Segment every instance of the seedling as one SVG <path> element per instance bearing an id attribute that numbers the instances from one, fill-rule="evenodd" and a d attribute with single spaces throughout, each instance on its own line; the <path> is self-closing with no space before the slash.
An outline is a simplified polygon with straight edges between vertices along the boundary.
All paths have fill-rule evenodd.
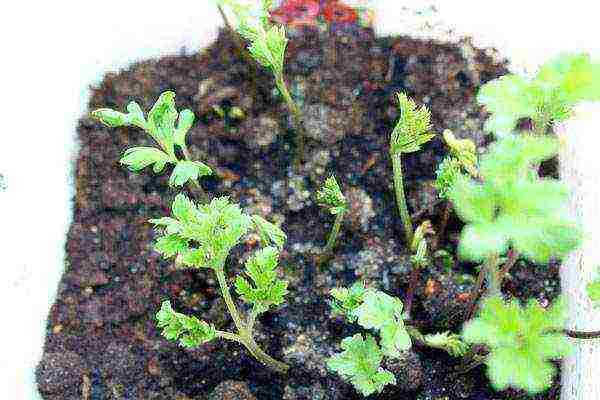
<path id="1" fill-rule="evenodd" d="M 402 161 L 400 156 L 404 153 L 412 153 L 420 150 L 422 145 L 430 141 L 435 135 L 431 133 L 431 116 L 429 110 L 424 106 L 418 109 L 416 103 L 403 93 L 398 93 L 397 96 L 400 112 L 400 117 L 391 135 L 390 148 L 390 155 L 392 160 L 394 184 L 397 204 L 398 208 L 403 224 L 405 236 L 407 243 L 411 243 L 413 235 L 413 227 L 406 200 L 403 184 Z"/>
<path id="2" fill-rule="evenodd" d="M 178 113 L 175 104 L 175 92 L 167 91 L 162 93 L 148 114 L 147 121 L 140 106 L 134 100 L 128 104 L 126 113 L 107 108 L 102 108 L 92 112 L 92 116 L 111 128 L 133 126 L 140 128 L 152 137 L 158 146 L 154 147 L 135 147 L 127 149 L 120 160 L 121 164 L 136 172 L 140 171 L 147 167 L 152 165 L 153 172 L 158 174 L 163 171 L 167 164 L 175 165 L 169 180 L 169 186 L 180 187 L 187 183 L 198 193 L 203 201 L 207 201 L 208 197 L 198 182 L 201 177 L 212 174 L 211 168 L 200 161 L 192 161 L 186 142 L 186 136 L 193 124 L 195 116 L 191 110 L 186 109 Z M 184 158 L 177 158 L 176 147 L 181 150 Z"/>
<path id="3" fill-rule="evenodd" d="M 292 116 L 296 130 L 295 140 L 296 152 L 294 164 L 298 168 L 303 158 L 304 148 L 305 131 L 301 109 L 293 99 L 287 86 L 284 75 L 285 52 L 287 47 L 288 41 L 284 27 L 273 25 L 270 20 L 269 11 L 272 5 L 272 0 L 260 0 L 260 7 L 243 6 L 235 0 L 228 0 L 221 2 L 230 8 L 236 16 L 238 21 L 237 31 L 249 44 L 248 50 L 253 58 L 261 65 L 271 71 L 275 79 L 275 83 L 285 102 Z"/>
<path id="4" fill-rule="evenodd" d="M 526 307 L 521 307 L 516 299 L 505 303 L 501 297 L 495 296 L 484 299 L 478 316 L 464 326 L 463 337 L 468 343 L 481 343 L 486 344 L 490 352 L 485 362 L 488 368 L 487 373 L 492 385 L 499 391 L 511 386 L 521 388 L 533 394 L 549 388 L 557 368 L 549 361 L 569 355 L 570 347 L 566 337 L 562 332 L 562 328 L 566 322 L 565 306 L 562 300 L 558 300 L 546 311 L 536 300 L 530 300 Z"/>
<path id="5" fill-rule="evenodd" d="M 573 105 L 581 101 L 593 101 L 600 100 L 600 64 L 593 64 L 587 54 L 562 54 L 547 62 L 542 66 L 536 76 L 532 78 L 527 78 L 512 74 L 503 76 L 484 85 L 480 90 L 477 97 L 479 103 L 485 106 L 491 115 L 485 125 L 487 131 L 501 137 L 512 134 L 521 118 L 529 118 L 533 121 L 534 131 L 538 134 L 544 134 L 552 123 L 563 121 L 570 117 Z"/>
<path id="6" fill-rule="evenodd" d="M 379 345 L 372 334 L 359 334 L 343 339 L 341 346 L 344 351 L 333 356 L 327 362 L 329 369 L 339 374 L 353 385 L 355 389 L 365 396 L 382 391 L 386 385 L 396 383 L 395 376 L 381 366 L 384 357 L 399 358 L 402 352 L 410 349 L 412 345 L 411 337 L 423 345 L 441 349 L 455 356 L 463 356 L 467 350 L 467 345 L 456 335 L 448 332 L 431 335 L 423 335 L 416 328 L 404 324 L 403 305 L 400 300 L 381 291 L 365 288 L 363 283 L 357 282 L 349 288 L 331 289 L 332 303 L 332 314 L 344 316 L 349 323 L 357 323 L 364 328 L 378 333 L 380 340 Z"/>
<path id="7" fill-rule="evenodd" d="M 327 240 L 327 243 L 323 251 L 324 256 L 330 256 L 333 252 L 334 247 L 343 221 L 344 216 L 347 211 L 348 207 L 346 199 L 342 192 L 338 183 L 332 174 L 325 182 L 323 186 L 316 194 L 317 202 L 326 207 L 332 215 L 335 215 L 335 221 Z"/>
<path id="8" fill-rule="evenodd" d="M 277 273 L 279 250 L 273 246 L 265 247 L 255 252 L 245 263 L 245 275 L 239 275 L 235 281 L 236 291 L 242 300 L 252 308 L 245 318 L 239 311 L 231 295 L 225 272 L 225 263 L 231 249 L 237 245 L 250 229 L 254 228 L 265 238 L 277 246 L 281 245 L 282 236 L 279 232 L 271 234 L 272 223 L 265 231 L 263 219 L 244 214 L 236 204 L 232 204 L 227 197 L 214 198 L 209 204 L 196 205 L 183 194 L 178 194 L 173 202 L 171 216 L 150 220 L 160 232 L 154 248 L 166 258 L 176 258 L 180 264 L 190 268 L 208 268 L 215 272 L 223 299 L 236 327 L 236 333 L 217 330 L 214 326 L 206 322 L 174 312 L 169 302 L 165 301 L 157 316 L 158 326 L 163 329 L 163 336 L 170 340 L 178 340 L 181 345 L 187 347 L 196 347 L 208 341 L 218 338 L 232 340 L 244 345 L 257 360 L 277 372 L 286 373 L 289 366 L 267 355 L 254 340 L 253 331 L 255 320 L 262 313 L 281 304 L 287 292 L 287 282 L 278 278 Z"/>
<path id="9" fill-rule="evenodd" d="M 430 235 L 435 233 L 432 228 L 430 221 L 424 221 L 415 231 L 411 245 L 411 253 L 412 251 L 411 261 L 412 267 L 410 281 L 405 300 L 406 308 L 405 315 L 410 318 L 415 289 L 417 285 L 420 274 L 420 270 L 429 264 L 428 253 L 428 247 L 426 239 L 426 235 Z"/>

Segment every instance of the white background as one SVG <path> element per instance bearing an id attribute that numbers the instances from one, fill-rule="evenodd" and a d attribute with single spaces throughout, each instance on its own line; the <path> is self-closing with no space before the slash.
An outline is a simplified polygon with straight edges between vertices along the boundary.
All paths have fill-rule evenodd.
<path id="1" fill-rule="evenodd" d="M 209 42 L 221 22 L 210 1 L 119 1 L 115 0 L 66 2 L 21 0 L 0 6 L 0 37 L 2 53 L 0 68 L 3 93 L 0 97 L 0 173 L 5 175 L 8 191 L 0 193 L 0 254 L 2 258 L 0 288 L 0 397 L 13 400 L 38 398 L 33 389 L 32 372 L 42 350 L 46 316 L 62 271 L 65 235 L 71 216 L 72 181 L 71 176 L 75 150 L 74 131 L 76 120 L 85 110 L 89 85 L 96 83 L 105 72 L 125 67 L 135 60 L 177 52 L 184 46 L 192 51 Z M 415 31 L 416 26 L 399 4 L 425 9 L 428 4 L 437 4 L 439 12 L 432 18 L 454 28 L 459 32 L 474 33 L 479 43 L 497 45 L 519 65 L 531 68 L 561 50 L 586 50 L 598 55 L 600 47 L 600 28 L 593 0 L 574 0 L 563 2 L 515 0 L 489 1 L 416 1 L 380 0 L 376 2 L 380 32 Z"/>

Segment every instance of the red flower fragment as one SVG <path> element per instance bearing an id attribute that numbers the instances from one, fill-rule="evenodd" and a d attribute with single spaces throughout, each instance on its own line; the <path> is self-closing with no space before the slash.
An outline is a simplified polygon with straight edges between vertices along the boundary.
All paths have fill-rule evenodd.
<path id="1" fill-rule="evenodd" d="M 318 0 L 287 0 L 278 8 L 270 13 L 273 21 L 277 23 L 292 26 L 315 25 L 319 12 L 320 6 Z"/>
<path id="2" fill-rule="evenodd" d="M 344 4 L 337 0 L 331 0 L 326 2 L 322 9 L 322 13 L 323 17 L 328 23 L 346 24 L 358 22 L 359 16 L 357 12 L 354 8 Z"/>

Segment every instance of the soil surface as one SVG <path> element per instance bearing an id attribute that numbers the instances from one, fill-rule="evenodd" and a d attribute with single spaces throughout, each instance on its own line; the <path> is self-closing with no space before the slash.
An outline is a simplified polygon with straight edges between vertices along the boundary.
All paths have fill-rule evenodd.
<path id="1" fill-rule="evenodd" d="M 325 367 L 326 358 L 339 351 L 339 341 L 359 330 L 329 313 L 328 290 L 359 280 L 404 299 L 409 277 L 409 259 L 394 201 L 388 140 L 398 114 L 394 93 L 400 89 L 430 108 L 436 133 L 450 128 L 460 137 L 471 137 L 481 149 L 487 142 L 481 128 L 486 115 L 473 99 L 479 85 L 506 72 L 505 65 L 492 51 L 474 48 L 468 40 L 454 45 L 403 37 L 377 38 L 369 28 L 339 27 L 326 32 L 310 29 L 294 32 L 288 49 L 287 78 L 294 96 L 301 101 L 310 137 L 303 175 L 294 175 L 289 169 L 293 132 L 291 121 L 268 72 L 244 60 L 228 32 L 223 31 L 213 45 L 203 51 L 141 62 L 117 73 L 110 73 L 92 92 L 89 109 L 104 107 L 122 109 L 133 99 L 147 111 L 163 90 L 175 90 L 178 109 L 191 108 L 199 117 L 188 138 L 193 157 L 215 167 L 219 175 L 202 181 L 211 196 L 228 195 L 248 212 L 279 222 L 289 237 L 280 261 L 291 290 L 283 307 L 263 315 L 257 325 L 257 339 L 268 353 L 292 366 L 285 378 L 261 366 L 238 344 L 218 340 L 188 351 L 162 338 L 153 319 L 163 300 L 170 299 L 175 309 L 211 321 L 220 329 L 233 329 L 211 271 L 178 270 L 151 249 L 155 233 L 146 220 L 168 214 L 176 191 L 167 187 L 168 174 L 130 173 L 117 164 L 122 152 L 131 146 L 151 145 L 151 139 L 138 129 L 108 129 L 86 116 L 79 121 L 78 136 L 81 147 L 77 160 L 74 219 L 68 235 L 66 270 L 60 283 L 57 299 L 50 311 L 44 356 L 37 370 L 39 389 L 46 400 L 157 399 L 173 400 L 220 399 L 360 399 L 354 389 Z M 372 399 L 529 399 L 520 391 L 493 392 L 482 365 L 468 370 L 466 362 L 435 350 L 416 347 L 391 366 L 399 382 Z M 448 228 L 437 240 L 437 251 L 432 264 L 422 275 L 415 295 L 414 318 L 425 333 L 461 329 L 474 283 L 475 265 L 457 262 L 454 255 L 461 224 L 452 214 Z M 426 218 L 437 228 L 443 212 L 432 184 L 434 171 L 446 152 L 439 136 L 421 151 L 404 157 L 406 188 L 416 223 Z M 352 205 L 333 259 L 326 268 L 316 268 L 316 260 L 334 219 L 314 202 L 313 192 L 334 172 Z M 535 267 L 519 262 L 504 286 L 504 291 L 518 297 L 552 301 L 559 289 L 557 266 Z M 227 269 L 230 278 L 240 271 L 243 261 L 257 245 L 257 237 L 248 236 L 229 258 Z M 535 399 L 558 399 L 558 381 L 553 387 Z"/>

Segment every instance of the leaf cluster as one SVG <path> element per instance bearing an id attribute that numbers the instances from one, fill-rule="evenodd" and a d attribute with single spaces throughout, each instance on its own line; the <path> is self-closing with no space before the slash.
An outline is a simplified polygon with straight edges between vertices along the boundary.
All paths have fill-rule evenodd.
<path id="1" fill-rule="evenodd" d="M 349 322 L 356 322 L 364 328 L 372 330 L 378 333 L 380 338 L 380 346 L 372 335 L 366 334 L 364 339 L 360 334 L 345 338 L 342 342 L 343 352 L 335 355 L 328 360 L 328 366 L 332 371 L 337 372 L 345 379 L 349 380 L 359 392 L 366 396 L 372 393 L 380 392 L 386 384 L 395 384 L 394 375 L 382 368 L 381 363 L 384 356 L 392 358 L 398 358 L 401 352 L 409 349 L 412 345 L 410 337 L 404 325 L 402 312 L 403 306 L 401 300 L 377 290 L 366 289 L 362 283 L 357 282 L 350 288 L 340 288 L 331 290 L 331 294 L 333 298 L 332 307 L 334 313 L 345 315 Z"/>
<path id="2" fill-rule="evenodd" d="M 397 96 L 400 112 L 400 116 L 391 135 L 390 150 L 391 154 L 409 153 L 419 151 L 422 145 L 430 141 L 436 135 L 431 132 L 432 128 L 431 121 L 431 113 L 424 105 L 419 108 L 415 102 L 404 93 L 400 92 Z"/>
<path id="3" fill-rule="evenodd" d="M 180 345 L 187 348 L 194 348 L 215 338 L 216 336 L 216 330 L 214 326 L 193 316 L 191 317 L 185 315 L 174 311 L 169 301 L 164 301 L 159 311 L 156 315 L 158 328 L 162 328 L 162 334 L 166 339 L 174 341 L 179 341 Z"/>
<path id="4" fill-rule="evenodd" d="M 323 186 L 316 194 L 317 202 L 324 206 L 328 207 L 329 211 L 333 216 L 347 211 L 348 206 L 347 201 L 341 190 L 336 178 L 333 175 L 326 179 Z"/>
<path id="5" fill-rule="evenodd" d="M 175 92 L 167 91 L 161 94 L 146 118 L 140 106 L 134 100 L 128 104 L 126 113 L 107 108 L 98 109 L 92 112 L 93 117 L 110 127 L 134 126 L 143 129 L 154 139 L 159 147 L 134 147 L 126 150 L 119 161 L 135 173 L 151 165 L 154 173 L 161 173 L 167 164 L 173 164 L 175 167 L 169 180 L 169 185 L 181 187 L 189 181 L 194 181 L 203 176 L 212 174 L 211 168 L 202 162 L 197 161 L 179 160 L 176 155 L 176 147 L 186 149 L 185 138 L 195 119 L 193 112 L 187 108 L 178 113 L 175 103 Z"/>
<path id="6" fill-rule="evenodd" d="M 475 144 L 470 139 L 457 139 L 450 130 L 445 130 L 443 134 L 444 139 L 449 149 L 450 155 L 444 158 L 436 170 L 436 178 L 434 185 L 438 192 L 438 196 L 443 199 L 448 199 L 448 195 L 458 176 L 464 173 L 468 173 L 474 176 L 478 174 L 476 169 L 478 161 L 477 157 Z"/>
<path id="7" fill-rule="evenodd" d="M 279 253 L 277 248 L 270 246 L 257 251 L 245 262 L 245 273 L 252 283 L 242 275 L 238 276 L 235 281 L 236 291 L 245 302 L 252 305 L 256 312 L 261 313 L 267 311 L 270 306 L 277 306 L 284 302 L 284 297 L 287 293 L 287 288 L 288 282 L 278 278 L 277 273 L 278 259 Z"/>
<path id="8" fill-rule="evenodd" d="M 484 85 L 480 90 L 477 97 L 479 103 L 485 106 L 491 116 L 486 123 L 485 129 L 499 137 L 512 133 L 521 118 L 531 118 L 539 125 L 549 124 L 562 121 L 569 118 L 573 106 L 580 101 L 595 101 L 600 100 L 600 64 L 593 63 L 588 54 L 560 54 L 543 65 L 535 77 L 527 78 L 512 74 L 503 76 Z"/>
<path id="9" fill-rule="evenodd" d="M 480 165 L 482 183 L 464 175 L 458 176 L 449 193 L 449 197 L 461 219 L 467 223 L 462 232 L 458 251 L 462 258 L 472 261 L 482 261 L 494 255 L 503 255 L 510 245 L 520 252 L 522 256 L 536 263 L 547 263 L 551 257 L 562 257 L 578 246 L 582 235 L 581 230 L 566 215 L 567 188 L 559 181 L 551 179 L 540 179 L 534 167 L 557 153 L 558 141 L 550 137 L 515 136 L 510 135 L 491 145 L 488 153 L 483 156 Z"/>
<path id="10" fill-rule="evenodd" d="M 570 347 L 567 339 L 561 332 L 566 321 L 565 304 L 560 298 L 547 310 L 541 307 L 537 301 L 531 299 L 525 307 L 521 307 L 516 299 L 506 303 L 498 295 L 485 299 L 476 318 L 467 323 L 463 332 L 463 338 L 470 343 L 483 343 L 489 347 L 490 353 L 486 360 L 487 372 L 493 386 L 499 391 L 512 386 L 534 393 L 542 391 L 550 387 L 556 369 L 550 360 L 563 357 L 569 353 Z"/>

